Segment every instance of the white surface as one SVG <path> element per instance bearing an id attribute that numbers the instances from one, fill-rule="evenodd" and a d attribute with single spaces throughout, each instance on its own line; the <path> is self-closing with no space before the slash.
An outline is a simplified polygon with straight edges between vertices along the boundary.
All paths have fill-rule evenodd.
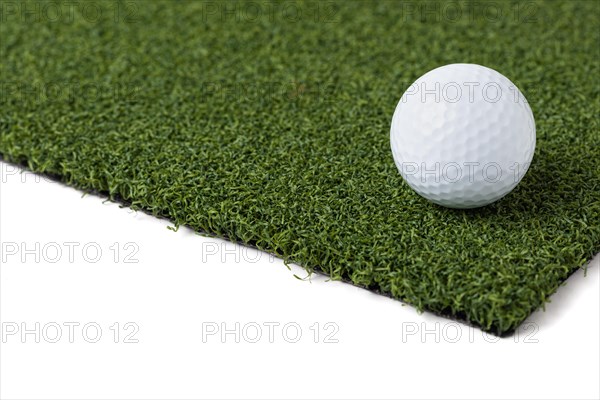
<path id="1" fill-rule="evenodd" d="M 448 398 L 599 398 L 599 389 L 599 257 L 594 259 L 585 279 L 581 270 L 571 277 L 542 312 L 535 313 L 529 320 L 528 331 L 507 339 L 488 338 L 478 330 L 427 314 L 419 315 L 411 306 L 315 275 L 311 282 L 294 279 L 293 274 L 305 276 L 298 266 L 289 271 L 280 260 L 223 241 L 201 237 L 184 228 L 172 233 L 167 222 L 101 200 L 28 173 L 20 175 L 9 165 L 0 163 L 2 178 L 0 189 L 0 238 L 3 248 L 0 282 L 0 308 L 4 342 L 0 344 L 0 398 L 139 398 Z M 217 335 L 203 337 L 203 332 L 224 322 L 231 328 L 240 323 L 240 343 L 230 334 L 223 343 Z M 32 328 L 40 323 L 40 342 L 36 344 L 34 335 L 9 335 L 5 332 L 23 323 Z M 96 334 L 91 326 L 85 338 L 80 329 L 87 323 L 97 323 L 104 333 L 96 343 L 88 343 Z M 280 328 L 287 323 L 298 324 L 304 333 L 296 343 L 288 343 L 296 335 L 292 324 L 285 338 Z M 266 322 L 280 323 L 270 344 Z M 137 326 L 139 330 L 132 338 L 138 343 L 125 343 L 125 336 Z M 63 338 L 51 344 L 56 332 L 54 323 L 62 327 Z M 74 329 L 73 344 L 69 340 L 68 322 L 80 323 Z M 22 263 L 22 243 L 34 251 Z M 76 242 L 72 263 L 65 242 Z M 91 263 L 96 246 L 103 250 L 99 262 Z M 118 343 L 114 343 L 113 323 L 120 323 Z M 125 255 L 136 249 L 135 263 L 125 262 Z M 55 263 L 47 262 L 56 258 L 57 246 L 63 250 L 63 257 Z M 121 249 L 116 260 L 110 247 L 116 242 Z M 310 327 L 320 323 L 317 344 Z M 253 344 L 257 323 L 264 335 Z M 35 243 L 39 243 L 39 262 L 35 262 Z M 15 242 L 20 253 L 8 256 Z M 433 333 L 420 337 L 425 330 L 439 333 L 437 339 Z M 86 261 L 80 250 L 87 244 Z M 452 344 L 457 331 L 463 336 Z M 132 242 L 127 252 L 122 248 Z"/>
<path id="2" fill-rule="evenodd" d="M 532 111 L 520 90 L 507 78 L 495 70 L 475 64 L 451 64 L 436 68 L 420 77 L 408 88 L 399 101 L 393 116 L 390 135 L 391 147 L 396 165 L 405 180 L 417 193 L 433 202 L 447 207 L 460 208 L 473 208 L 489 204 L 508 194 L 519 182 L 525 174 L 531 162 L 535 148 L 536 138 L 535 124 Z"/>

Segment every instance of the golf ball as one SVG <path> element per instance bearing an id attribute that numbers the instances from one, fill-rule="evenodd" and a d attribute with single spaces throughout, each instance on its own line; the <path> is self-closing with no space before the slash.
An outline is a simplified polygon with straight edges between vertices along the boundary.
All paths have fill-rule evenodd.
<path id="1" fill-rule="evenodd" d="M 487 205 L 505 196 L 517 185 L 527 171 L 533 157 L 536 139 L 535 124 L 533 114 L 524 96 L 510 80 L 495 70 L 475 64 L 450 64 L 435 69 L 422 76 L 408 88 L 401 98 L 395 110 L 391 125 L 391 147 L 395 163 L 403 178 L 414 191 L 429 200 L 440 205 L 453 208 L 473 208 Z"/>

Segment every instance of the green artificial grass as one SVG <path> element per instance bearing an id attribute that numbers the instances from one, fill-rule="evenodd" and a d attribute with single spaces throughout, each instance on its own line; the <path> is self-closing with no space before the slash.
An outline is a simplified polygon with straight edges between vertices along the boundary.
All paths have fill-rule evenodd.
<path id="1" fill-rule="evenodd" d="M 179 1 L 93 2 L 95 8 L 61 6 L 62 11 L 46 7 L 50 3 L 2 1 L 0 20 L 0 73 L 2 85 L 0 108 L 0 153 L 3 159 L 55 177 L 85 191 L 94 191 L 197 231 L 252 245 L 307 268 L 397 298 L 418 308 L 464 320 L 499 335 L 513 331 L 531 312 L 542 306 L 565 279 L 600 250 L 600 82 L 600 3 L 596 1 L 529 1 L 520 2 L 419 2 L 413 1 L 290 3 L 232 3 Z M 537 124 L 537 146 L 532 166 L 520 185 L 501 201 L 481 209 L 462 211 L 439 207 L 419 197 L 403 181 L 394 164 L 388 139 L 392 114 L 403 91 L 420 75 L 438 66 L 457 62 L 482 64 L 500 71 L 519 86 L 531 105 Z"/>

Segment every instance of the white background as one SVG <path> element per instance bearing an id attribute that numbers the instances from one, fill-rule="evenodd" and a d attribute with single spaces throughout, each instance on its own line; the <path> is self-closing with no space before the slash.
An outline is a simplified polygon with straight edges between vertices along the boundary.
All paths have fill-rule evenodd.
<path id="1" fill-rule="evenodd" d="M 475 329 L 428 314 L 419 314 L 410 306 L 318 275 L 304 281 L 293 277 L 306 275 L 302 269 L 293 265 L 289 271 L 279 259 L 217 239 L 202 237 L 185 228 L 173 233 L 168 222 L 116 205 L 29 173 L 22 174 L 13 166 L 0 162 L 2 177 L 0 189 L 0 230 L 2 251 L 0 308 L 3 334 L 0 350 L 0 398 L 156 398 L 498 398 L 599 398 L 600 259 L 597 255 L 586 272 L 579 271 L 554 295 L 545 310 L 534 313 L 517 335 L 501 340 Z M 234 332 L 221 337 L 222 327 L 234 331 L 239 323 L 239 343 Z M 21 336 L 23 327 L 34 331 L 39 322 L 39 344 L 34 332 Z M 100 337 L 96 340 L 96 325 L 103 331 Z M 73 335 L 70 339 L 68 323 L 73 323 Z M 270 338 L 268 324 L 273 323 L 273 334 Z M 58 325 L 63 336 L 56 339 Z M 257 338 L 257 325 L 263 336 Z"/>

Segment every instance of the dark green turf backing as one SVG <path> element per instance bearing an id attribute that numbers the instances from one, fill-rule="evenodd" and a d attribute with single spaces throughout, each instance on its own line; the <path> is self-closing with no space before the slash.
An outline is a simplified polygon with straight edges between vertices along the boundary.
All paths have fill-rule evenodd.
<path id="1" fill-rule="evenodd" d="M 253 3 L 179 2 L 92 2 L 95 7 L 65 6 L 53 11 L 47 3 L 2 1 L 0 32 L 0 69 L 2 89 L 0 104 L 0 153 L 5 160 L 25 165 L 32 170 L 53 175 L 83 190 L 96 191 L 195 230 L 256 246 L 306 267 L 400 299 L 420 309 L 453 316 L 500 334 L 512 331 L 550 296 L 568 276 L 600 250 L 600 86 L 600 3 L 596 1 L 452 2 L 383 1 L 378 3 L 362 2 Z M 393 162 L 389 142 L 390 119 L 401 93 L 419 76 L 440 65 L 459 62 L 478 63 L 496 69 L 518 85 L 529 101 L 537 121 L 537 147 L 532 166 L 520 185 L 501 201 L 482 209 L 463 211 L 441 208 L 417 196 L 404 183 Z"/>

